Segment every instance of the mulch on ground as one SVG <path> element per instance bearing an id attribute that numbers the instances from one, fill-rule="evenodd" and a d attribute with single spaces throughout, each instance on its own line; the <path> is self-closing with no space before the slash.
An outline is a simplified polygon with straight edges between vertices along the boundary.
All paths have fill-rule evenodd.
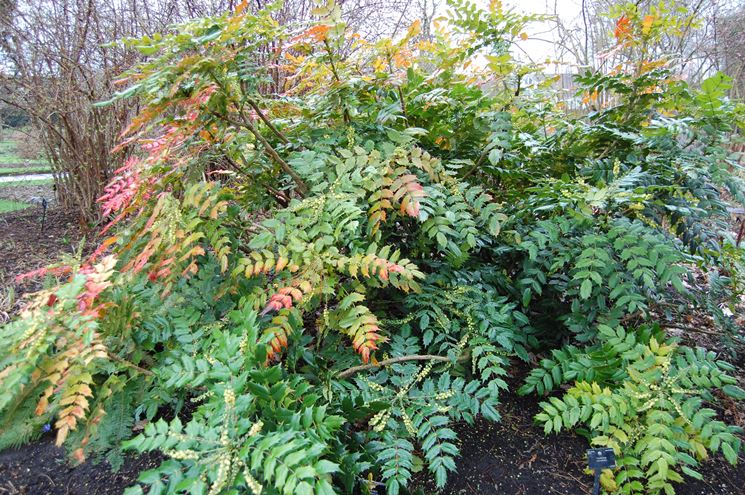
<path id="1" fill-rule="evenodd" d="M 120 470 L 114 474 L 106 462 L 95 464 L 88 462 L 76 467 L 66 462 L 63 448 L 55 447 L 52 434 L 21 448 L 0 452 L 0 495 L 110 495 L 121 494 L 125 488 L 134 484 L 140 472 L 157 466 L 161 460 L 155 456 L 128 457 Z"/>
<path id="2" fill-rule="evenodd" d="M 0 452 L 0 495 L 68 495 L 121 494 L 125 488 L 134 484 L 140 472 L 155 467 L 160 462 L 158 456 L 127 457 L 123 466 L 118 472 L 114 473 L 106 462 L 95 464 L 88 462 L 76 467 L 69 463 L 62 448 L 55 447 L 53 435 L 49 434 L 28 445 Z M 18 285 L 14 279 L 16 275 L 36 270 L 58 260 L 64 254 L 75 255 L 85 237 L 81 225 L 75 217 L 59 209 L 49 208 L 42 228 L 42 208 L 37 206 L 26 210 L 0 215 L 0 297 L 12 286 L 16 297 L 12 308 L 0 308 L 0 325 L 22 306 L 22 296 L 42 288 L 43 280 L 35 279 Z M 2 188 L 6 191 L 11 189 L 16 190 L 31 186 L 19 186 L 12 188 Z"/>
<path id="3" fill-rule="evenodd" d="M 585 439 L 572 433 L 544 436 L 541 429 L 532 423 L 532 417 L 538 410 L 539 399 L 533 396 L 523 397 L 510 393 L 504 396 L 500 409 L 503 419 L 498 424 L 480 418 L 471 426 L 463 424 L 457 426 L 461 456 L 457 461 L 458 472 L 450 475 L 450 482 L 442 491 L 435 490 L 433 482 L 426 473 L 417 473 L 413 484 L 427 494 L 439 493 L 445 495 L 534 495 L 553 494 L 570 495 L 591 493 L 593 476 L 584 472 L 587 443 Z M 156 466 L 161 459 L 154 455 L 127 458 L 122 469 L 114 474 L 106 463 L 93 464 L 89 461 L 75 468 L 65 460 L 63 449 L 54 447 L 53 436 L 49 435 L 32 444 L 0 453 L 0 495 L 56 495 L 121 494 L 126 487 L 135 483 L 139 472 Z M 703 464 L 700 470 L 707 481 L 690 480 L 676 487 L 677 495 L 738 495 L 745 484 L 745 458 L 734 468 L 718 456 Z"/>
<path id="4" fill-rule="evenodd" d="M 17 275 L 29 272 L 43 267 L 57 260 L 64 254 L 72 255 L 76 253 L 84 236 L 82 226 L 75 217 L 58 209 L 48 208 L 42 227 L 43 210 L 41 206 L 35 206 L 24 210 L 0 215 L 0 282 L 1 296 L 12 286 L 15 300 L 10 308 L 0 306 L 0 324 L 7 320 L 10 314 L 18 310 L 22 295 L 42 289 L 43 279 L 30 280 L 22 284 L 16 283 L 14 279 Z"/>

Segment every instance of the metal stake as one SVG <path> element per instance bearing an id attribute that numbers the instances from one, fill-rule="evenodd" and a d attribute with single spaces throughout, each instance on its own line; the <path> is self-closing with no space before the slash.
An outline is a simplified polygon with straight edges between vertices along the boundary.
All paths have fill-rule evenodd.
<path id="1" fill-rule="evenodd" d="M 594 472 L 594 476 L 593 495 L 599 495 L 600 483 L 601 470 L 599 469 L 595 469 Z"/>
<path id="2" fill-rule="evenodd" d="M 47 198 L 42 198 L 42 202 L 41 203 L 43 210 L 42 218 L 41 222 L 40 231 L 40 235 L 43 234 L 44 230 L 46 214 L 47 210 L 48 203 L 46 199 Z"/>

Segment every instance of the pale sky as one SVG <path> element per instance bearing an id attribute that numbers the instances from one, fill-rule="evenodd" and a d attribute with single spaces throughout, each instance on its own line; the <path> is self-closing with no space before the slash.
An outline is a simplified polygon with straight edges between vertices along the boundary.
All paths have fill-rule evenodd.
<path id="1" fill-rule="evenodd" d="M 582 0 L 504 0 L 504 5 L 529 14 L 552 14 L 556 11 L 564 24 L 573 24 L 581 21 L 581 10 Z M 532 24 L 527 32 L 530 37 L 527 41 L 519 41 L 518 44 L 525 53 L 515 53 L 521 58 L 528 56 L 535 62 L 542 62 L 548 57 L 553 57 L 555 52 L 553 46 L 554 36 L 547 22 Z"/>
<path id="2" fill-rule="evenodd" d="M 517 58 L 524 61 L 532 61 L 536 63 L 543 63 L 549 58 L 553 60 L 556 56 L 555 43 L 555 34 L 552 30 L 553 24 L 549 22 L 535 22 L 530 24 L 526 31 L 529 36 L 528 40 L 518 40 L 516 49 L 512 50 L 513 55 Z M 556 11 L 564 25 L 568 26 L 572 25 L 581 26 L 581 10 L 582 0 L 503 0 L 504 9 L 510 9 L 529 14 L 545 14 L 552 15 Z M 545 67 L 547 72 L 573 72 L 566 67 L 559 67 L 552 64 Z M 490 0 L 474 0 L 477 5 L 488 8 Z"/>

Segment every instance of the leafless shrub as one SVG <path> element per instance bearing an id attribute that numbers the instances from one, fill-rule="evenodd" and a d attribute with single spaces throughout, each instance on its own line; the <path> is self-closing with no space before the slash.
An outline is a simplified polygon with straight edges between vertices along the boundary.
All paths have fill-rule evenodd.
<path id="1" fill-rule="evenodd" d="M 109 152 L 116 139 L 117 132 L 128 118 L 130 109 L 121 104 L 103 111 L 91 105 L 111 92 L 115 75 L 133 61 L 133 56 L 121 50 L 102 46 L 109 40 L 132 33 L 133 26 L 124 24 L 116 6 L 107 7 L 92 0 L 74 0 L 62 2 L 32 0 L 15 4 L 11 15 L 3 19 L 2 49 L 8 69 L 0 77 L 0 101 L 21 107 L 29 113 L 39 132 L 40 140 L 57 176 L 59 199 L 63 206 L 77 211 L 82 218 L 92 221 L 95 217 L 93 206 L 103 183 L 108 180 L 116 165 Z"/>
<path id="2" fill-rule="evenodd" d="M 109 152 L 116 144 L 118 133 L 126 124 L 134 110 L 132 100 L 101 108 L 92 106 L 96 102 L 108 99 L 115 90 L 115 78 L 138 59 L 139 54 L 109 43 L 118 39 L 166 31 L 170 25 L 190 18 L 217 14 L 233 8 L 240 2 L 233 0 L 163 0 L 156 2 L 145 0 L 0 0 L 0 103 L 19 107 L 31 116 L 46 154 L 54 169 L 60 204 L 77 212 L 81 218 L 90 222 L 97 220 L 95 201 L 125 155 L 113 156 Z M 344 16 L 352 29 L 371 39 L 404 28 L 415 17 L 421 4 L 426 12 L 433 5 L 432 0 L 339 0 Z M 313 0 L 288 0 L 276 17 L 282 23 L 297 23 L 311 19 Z M 261 8 L 265 1 L 250 2 L 253 9 Z"/>
<path id="3" fill-rule="evenodd" d="M 14 141 L 17 153 L 20 158 L 26 160 L 37 160 L 44 157 L 44 150 L 41 138 L 37 129 L 32 127 L 26 128 L 28 129 L 14 131 L 10 136 L 10 140 Z"/>

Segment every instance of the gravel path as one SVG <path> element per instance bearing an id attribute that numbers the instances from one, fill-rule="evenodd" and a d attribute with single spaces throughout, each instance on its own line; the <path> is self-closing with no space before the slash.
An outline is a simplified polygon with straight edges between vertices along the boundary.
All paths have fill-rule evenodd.
<path id="1" fill-rule="evenodd" d="M 38 180 L 53 179 L 53 174 L 49 173 L 41 173 L 39 174 L 13 175 L 5 176 L 0 176 L 0 183 L 11 182 L 33 181 Z"/>

